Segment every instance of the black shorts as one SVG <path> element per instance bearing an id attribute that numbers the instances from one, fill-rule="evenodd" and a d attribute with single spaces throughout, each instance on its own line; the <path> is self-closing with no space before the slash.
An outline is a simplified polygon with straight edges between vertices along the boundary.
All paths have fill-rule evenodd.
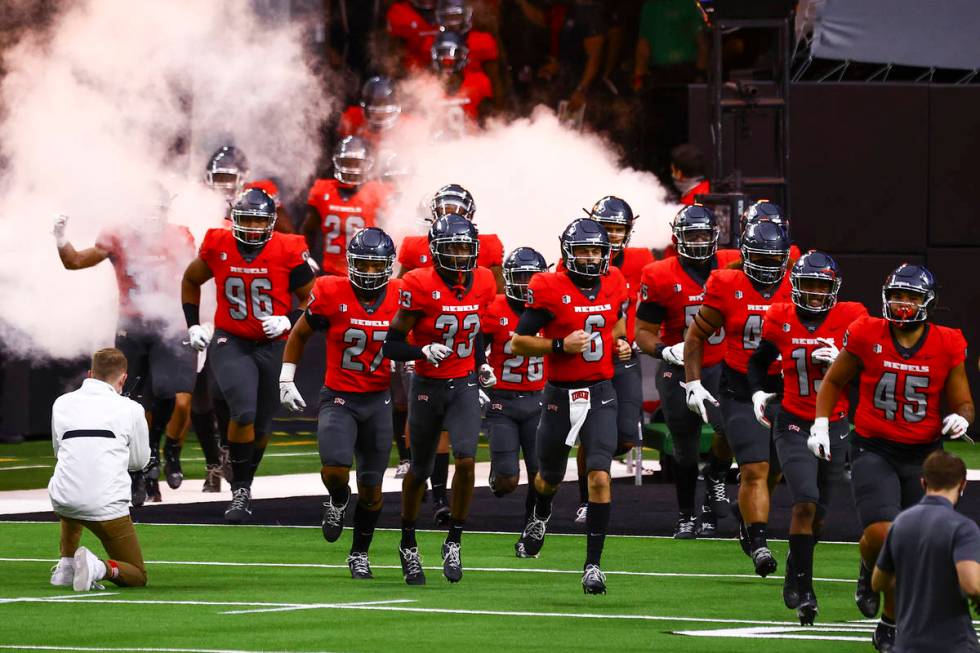
<path id="1" fill-rule="evenodd" d="M 237 337 L 221 330 L 216 330 L 208 351 L 209 364 L 221 394 L 229 407 L 230 419 L 240 424 L 254 424 L 257 437 L 268 434 L 272 419 L 279 407 L 279 377 L 285 340 L 253 341 Z"/>
<path id="2" fill-rule="evenodd" d="M 412 471 L 417 480 L 425 480 L 431 475 L 441 431 L 448 431 L 453 454 L 456 459 L 475 457 L 480 432 L 481 416 L 478 383 L 474 372 L 466 376 L 450 379 L 436 379 L 414 375 L 409 398 L 409 427 Z"/>
<path id="3" fill-rule="evenodd" d="M 684 368 L 662 361 L 656 376 L 656 384 L 661 400 L 661 405 L 666 425 L 670 432 L 673 444 L 675 462 L 684 467 L 689 467 L 698 463 L 700 455 L 700 436 L 703 422 L 700 417 L 688 408 L 686 401 L 686 390 L 680 385 L 685 379 Z M 720 396 L 721 364 L 702 369 L 701 383 L 717 400 Z M 723 433 L 723 418 L 719 407 L 706 403 L 710 423 L 716 433 Z"/>
<path id="4" fill-rule="evenodd" d="M 541 416 L 542 392 L 499 391 L 491 389 L 487 391 L 490 401 L 486 415 L 488 426 L 489 445 L 494 474 L 499 477 L 519 475 L 519 455 L 523 452 L 528 477 L 531 478 L 538 468 L 536 449 L 536 431 Z"/>
<path id="5" fill-rule="evenodd" d="M 167 325 L 138 321 L 123 321 L 118 324 L 114 345 L 126 356 L 128 364 L 128 386 L 135 391 L 133 398 L 173 399 L 176 393 L 192 393 L 195 383 L 197 363 L 197 352 L 188 345 L 184 345 L 180 336 L 167 335 Z"/>
<path id="6" fill-rule="evenodd" d="M 921 485 L 922 463 L 932 448 L 923 448 L 921 455 L 905 456 L 895 455 L 871 439 L 861 437 L 856 431 L 851 437 L 851 472 L 852 488 L 862 527 L 866 528 L 875 522 L 892 522 L 900 511 L 918 502 L 925 493 Z"/>
<path id="7" fill-rule="evenodd" d="M 773 425 L 773 438 L 782 471 L 794 503 L 815 503 L 825 512 L 829 502 L 831 483 L 841 476 L 845 456 L 849 443 L 850 428 L 846 419 L 830 422 L 829 429 L 831 460 L 825 461 L 814 456 L 806 445 L 812 421 L 801 418 L 785 410 L 781 406 L 776 409 Z"/>
<path id="8" fill-rule="evenodd" d="M 570 448 L 566 441 L 570 431 L 569 402 L 569 389 L 547 383 L 541 399 L 543 406 L 536 436 L 536 445 L 539 462 L 539 473 L 548 484 L 557 485 L 563 480 L 567 467 Z M 618 410 L 616 394 L 611 381 L 607 379 L 585 387 L 591 392 L 590 410 L 578 435 L 578 439 L 586 454 L 586 471 L 602 471 L 609 472 L 617 444 L 617 414 Z"/>
<path id="9" fill-rule="evenodd" d="M 356 457 L 357 483 L 368 486 L 380 486 L 387 467 L 392 446 L 392 428 L 391 400 L 389 391 L 361 393 L 336 391 L 326 387 L 320 390 L 320 398 L 317 433 L 318 446 L 321 464 L 325 466 L 344 467 L 350 468 Z"/>
<path id="10" fill-rule="evenodd" d="M 779 463 L 772 441 L 771 428 L 764 427 L 756 420 L 747 381 L 745 375 L 733 370 L 722 363 L 719 400 L 724 421 L 724 433 L 738 465 L 762 462 L 768 462 L 771 468 L 778 469 Z M 777 406 L 770 404 L 765 411 L 771 422 Z M 770 377 L 770 383 L 774 383 L 778 377 Z M 767 386 L 766 391 L 775 391 Z"/>
<path id="11" fill-rule="evenodd" d="M 642 442 L 642 375 L 639 357 L 635 356 L 626 361 L 615 360 L 614 375 L 612 382 L 617 396 L 618 409 L 617 418 L 617 450 L 622 452 Z"/>

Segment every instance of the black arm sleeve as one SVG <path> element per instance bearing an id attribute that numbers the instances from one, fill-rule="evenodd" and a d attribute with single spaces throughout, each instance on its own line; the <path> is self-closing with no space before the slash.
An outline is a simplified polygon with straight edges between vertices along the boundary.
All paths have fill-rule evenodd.
<path id="1" fill-rule="evenodd" d="M 389 329 L 387 336 L 382 349 L 384 356 L 392 360 L 403 362 L 406 361 L 417 360 L 425 357 L 421 347 L 406 342 L 407 333 L 401 331 Z"/>
<path id="2" fill-rule="evenodd" d="M 637 311 L 637 319 L 654 324 L 659 324 L 663 322 L 666 317 L 667 312 L 665 307 L 655 302 L 644 302 L 639 304 Z"/>
<path id="3" fill-rule="evenodd" d="M 771 363 L 778 358 L 779 352 L 776 346 L 768 340 L 761 340 L 758 348 L 749 360 L 747 374 L 750 390 L 753 393 L 764 390 L 769 384 L 767 383 L 769 376 L 768 370 Z"/>
<path id="4" fill-rule="evenodd" d="M 289 274 L 289 289 L 291 293 L 304 286 L 315 279 L 315 274 L 308 263 L 305 262 L 293 268 Z"/>
<path id="5" fill-rule="evenodd" d="M 485 337 L 483 333 L 477 333 L 474 339 L 474 346 L 475 348 L 474 353 L 476 368 L 478 371 L 481 366 L 487 362 Z"/>
<path id="6" fill-rule="evenodd" d="M 537 309 L 527 308 L 521 315 L 519 322 L 515 331 L 516 335 L 536 335 L 546 325 L 554 319 L 553 313 L 544 309 Z"/>
<path id="7" fill-rule="evenodd" d="M 329 321 L 325 316 L 314 313 L 307 308 L 304 312 L 307 322 L 314 331 L 326 331 L 329 327 Z"/>

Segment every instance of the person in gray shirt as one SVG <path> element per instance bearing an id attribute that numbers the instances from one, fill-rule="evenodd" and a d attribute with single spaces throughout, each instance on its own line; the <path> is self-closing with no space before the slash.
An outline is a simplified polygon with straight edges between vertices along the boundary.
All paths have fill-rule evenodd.
<path id="1" fill-rule="evenodd" d="M 977 608 L 980 603 L 980 527 L 971 519 L 957 512 L 954 507 L 966 487 L 966 467 L 961 459 L 943 450 L 935 450 L 923 462 L 922 483 L 926 493 L 919 503 L 900 513 L 891 526 L 873 572 L 872 587 L 876 592 L 895 587 L 897 631 L 894 638 L 875 638 L 874 644 L 879 651 L 900 653 L 939 652 L 980 652 L 980 645 L 971 621 L 970 602 Z"/>

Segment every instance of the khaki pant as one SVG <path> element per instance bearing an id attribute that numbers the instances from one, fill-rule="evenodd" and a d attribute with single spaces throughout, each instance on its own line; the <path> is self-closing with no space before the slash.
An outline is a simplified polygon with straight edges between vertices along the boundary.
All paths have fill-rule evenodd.
<path id="1" fill-rule="evenodd" d="M 146 586 L 147 576 L 140 546 L 130 516 L 126 516 L 107 521 L 92 521 L 78 520 L 59 515 L 61 522 L 60 548 L 62 557 L 72 557 L 78 548 L 84 527 L 93 533 L 101 542 L 111 562 L 115 563 L 119 571 L 118 576 L 112 579 L 112 567 L 107 560 L 107 580 L 121 586 Z"/>

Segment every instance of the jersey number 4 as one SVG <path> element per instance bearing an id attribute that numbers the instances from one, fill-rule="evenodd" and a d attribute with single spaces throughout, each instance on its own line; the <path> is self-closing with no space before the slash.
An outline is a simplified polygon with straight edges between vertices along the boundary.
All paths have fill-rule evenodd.
<path id="1" fill-rule="evenodd" d="M 904 399 L 901 411 L 904 421 L 911 423 L 916 423 L 921 421 L 925 418 L 927 410 L 927 396 L 922 391 L 929 387 L 929 377 L 909 375 L 904 378 L 904 388 L 901 393 Z M 883 411 L 886 420 L 895 420 L 898 414 L 899 406 L 898 394 L 899 390 L 899 376 L 893 372 L 884 372 L 875 387 L 873 402 L 874 408 Z"/>
<path id="2" fill-rule="evenodd" d="M 230 306 L 230 316 L 236 320 L 244 320 L 248 318 L 249 312 L 248 308 L 251 303 L 251 313 L 254 318 L 259 319 L 273 315 L 274 307 L 273 298 L 267 293 L 273 289 L 271 279 L 258 277 L 251 279 L 247 287 L 245 279 L 238 277 L 227 277 L 224 288 L 225 296 Z"/>

